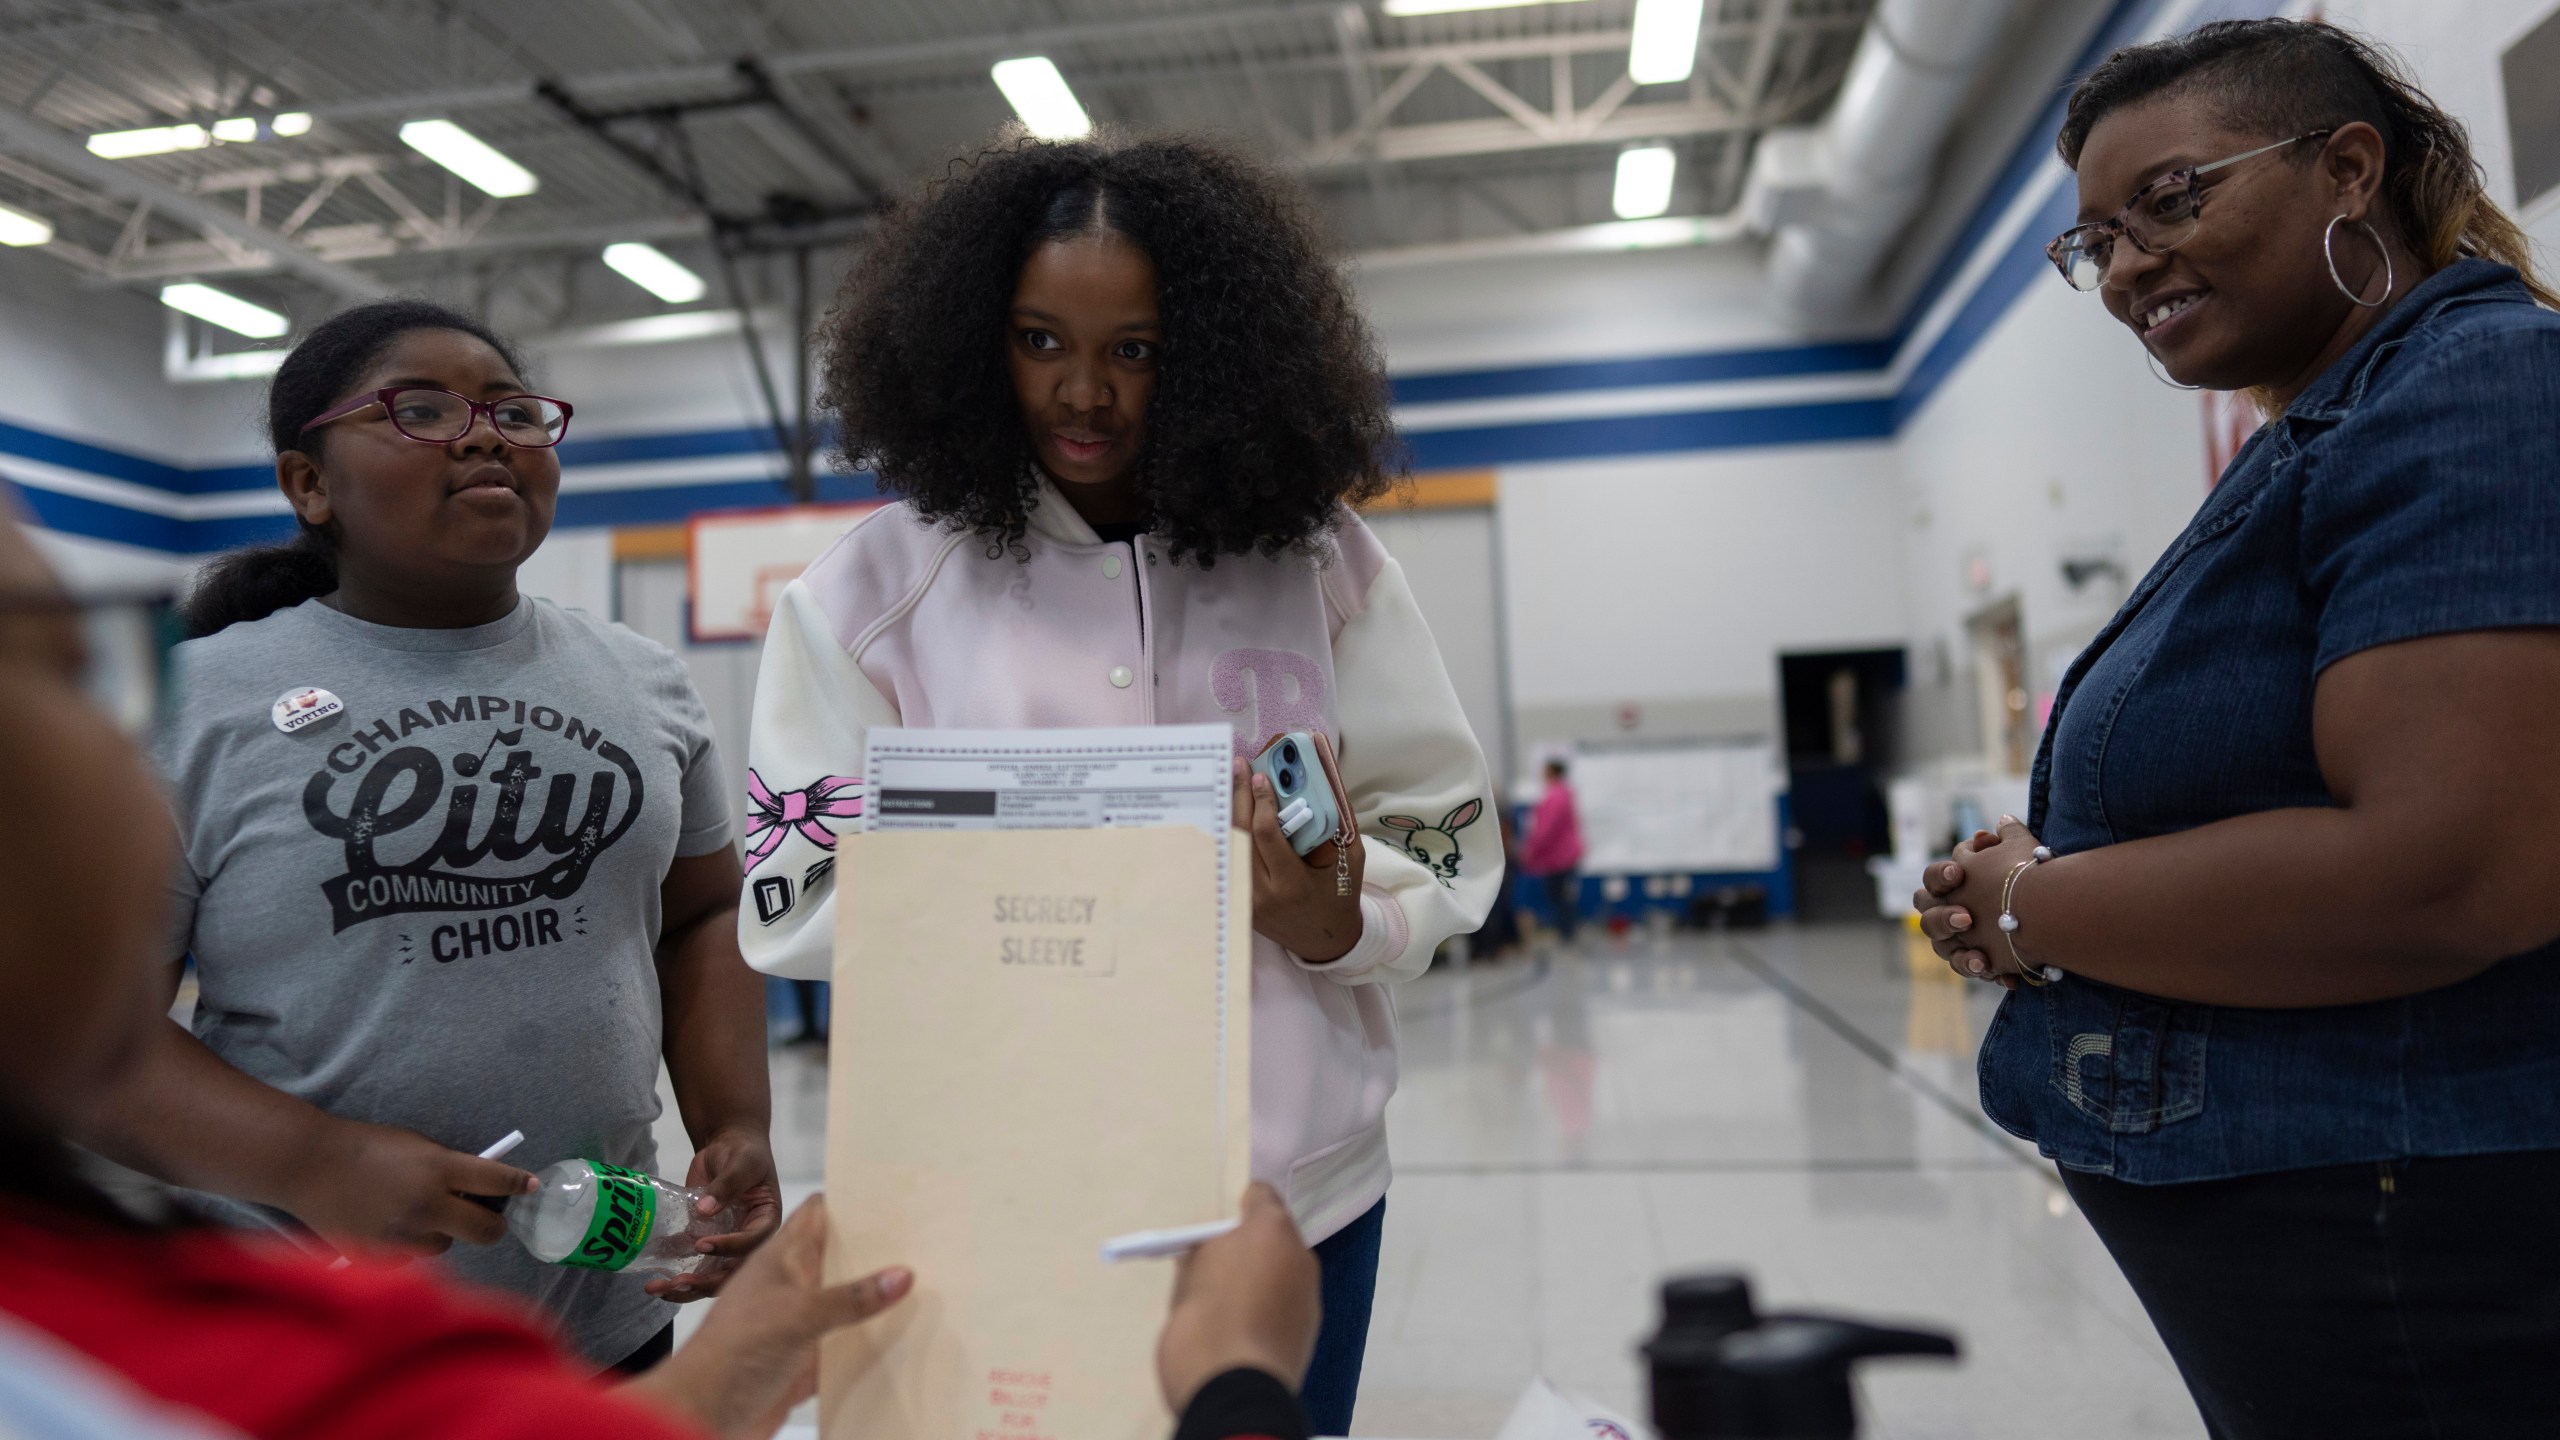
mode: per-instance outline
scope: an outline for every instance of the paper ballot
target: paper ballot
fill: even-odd
[[[1168,1263],[1106,1264],[1098,1248],[1109,1237],[1229,1217],[1249,1172],[1248,895],[1226,893],[1229,730],[1196,727],[1098,732],[874,732],[868,771],[874,828],[840,841],[827,1170],[831,1284],[897,1263],[916,1271],[916,1293],[870,1324],[828,1339],[822,1351],[820,1430],[830,1440],[1159,1440],[1172,1427],[1154,1383],[1153,1352],[1172,1286]],[[880,807],[892,795],[929,797],[908,808]]]
[[[947,730],[880,727],[869,731],[867,760],[869,825],[878,830],[951,829],[973,830],[1188,825],[1221,839],[1229,829],[1233,730],[1224,724],[1060,730]]]

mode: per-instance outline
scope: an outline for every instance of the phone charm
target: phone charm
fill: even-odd
[[[1335,869],[1338,896],[1348,896],[1352,894],[1349,862],[1350,848],[1355,838],[1351,827],[1346,823],[1336,837],[1337,856]]]

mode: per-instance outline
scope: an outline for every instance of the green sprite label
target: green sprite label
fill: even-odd
[[[657,1197],[655,1183],[647,1173],[601,1162],[589,1162],[596,1178],[596,1202],[585,1237],[575,1249],[561,1261],[561,1265],[612,1271],[622,1270],[640,1255],[652,1235]]]

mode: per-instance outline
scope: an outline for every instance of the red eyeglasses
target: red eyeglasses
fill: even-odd
[[[422,443],[445,444],[463,438],[483,415],[503,442],[521,448],[552,448],[563,439],[574,408],[566,401],[523,393],[487,402],[475,401],[449,391],[426,387],[392,387],[361,395],[305,424],[303,433],[380,404],[393,427],[403,436]]]

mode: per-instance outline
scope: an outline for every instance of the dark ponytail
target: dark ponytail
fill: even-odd
[[[190,588],[182,611],[188,638],[203,638],[235,624],[251,622],[334,591],[337,587],[336,543],[326,528],[301,523],[296,538],[277,544],[245,547],[223,553],[203,566]]]
[[[267,409],[270,440],[278,456],[295,449],[318,459],[323,435],[304,433],[304,426],[346,398],[363,374],[396,338],[414,330],[447,329],[474,336],[498,352],[521,375],[523,367],[515,349],[476,319],[430,300],[404,298],[373,302],[339,313],[317,327],[289,352],[270,384]],[[183,610],[189,636],[200,638],[330,593],[337,588],[338,540],[330,528],[304,524],[289,542],[230,551],[205,565],[190,592]]]

